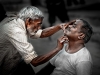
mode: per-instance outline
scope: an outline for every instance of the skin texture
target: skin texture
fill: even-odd
[[[37,66],[46,62],[50,59],[63,48],[63,45],[66,39],[64,35],[63,37],[62,37],[58,39],[56,48],[55,48],[48,53],[43,55],[38,56],[31,61],[31,63],[33,66]],[[41,29],[42,19],[40,18],[41,19],[30,20],[32,19],[27,19],[25,22],[26,28],[28,33],[29,32],[30,34],[31,31],[35,33],[40,29]],[[61,29],[63,29],[64,26],[66,26],[66,24],[60,25],[60,24],[52,27],[49,27],[45,29],[44,28],[40,37],[41,38],[47,37],[52,35]],[[65,40],[62,42],[60,41]]]
[[[26,28],[28,32],[30,31],[35,33],[41,28],[42,20],[43,19],[38,19],[32,20],[28,18],[25,22]],[[29,29],[29,30],[28,31],[28,29]]]
[[[64,43],[67,43],[65,50],[66,50],[66,54],[65,54],[65,51],[63,51],[61,52],[57,56],[52,59],[51,59],[51,62],[49,63],[35,75],[43,74],[45,75],[46,74],[46,75],[54,75],[59,73],[59,75],[62,73],[64,74],[67,74],[67,70],[70,74],[74,74],[75,73],[76,75],[90,75],[90,71],[91,71],[91,60],[90,59],[92,59],[90,58],[89,60],[84,60],[84,57],[82,57],[81,58],[79,57],[79,58],[76,57],[80,56],[81,54],[78,53],[76,53],[77,51],[81,50],[84,47],[84,44],[85,44],[84,39],[86,35],[85,35],[85,33],[82,32],[83,21],[82,20],[76,20],[70,23],[70,22],[66,24],[66,26],[64,26],[63,31],[64,32],[64,37],[62,37],[67,39],[63,39],[61,40],[62,41],[64,40]],[[88,55],[87,54],[82,54],[83,56],[87,56],[87,57],[85,57],[85,59],[87,59],[88,58]],[[79,53],[84,53],[84,51]],[[66,60],[66,61],[62,62],[63,60]],[[64,54],[63,57],[62,54]],[[66,70],[65,70],[65,67],[66,67]],[[63,65],[60,64],[62,63]],[[76,53],[75,55],[74,53]],[[65,59],[63,59],[65,57]],[[47,74],[45,72],[47,72]],[[73,59],[72,56],[73,56]],[[66,41],[68,41],[66,42]],[[76,56],[74,57],[74,56]],[[60,57],[62,57],[60,58]],[[59,59],[57,60],[57,59]],[[81,60],[81,59],[83,59]],[[66,63],[64,64],[64,63]],[[68,57],[67,57],[68,56]],[[80,61],[79,60],[80,60]],[[79,61],[79,62],[78,61]],[[68,64],[67,64],[68,63]],[[68,68],[68,69],[67,69]],[[51,69],[52,69],[52,70]],[[59,71],[59,72],[58,71]],[[73,72],[72,72],[73,71]],[[58,72],[58,73],[57,73]],[[72,73],[71,72],[72,72]]]
[[[57,44],[56,48],[55,48],[48,53],[37,57],[32,60],[31,63],[32,65],[37,66],[46,62],[56,54],[63,48],[64,42],[65,41],[61,42],[63,40],[67,41],[66,40],[65,37],[60,37],[57,42]]]
[[[69,40],[68,45],[69,43],[68,49],[65,50],[68,51],[70,53],[75,53],[76,52],[83,47],[84,47],[84,42],[83,38],[85,37],[85,34],[79,31],[81,31],[81,26],[82,28],[83,22],[81,20],[77,20],[79,21],[75,20],[77,21],[72,24],[67,26],[69,27],[65,28],[65,32],[64,35],[67,36],[68,40]]]

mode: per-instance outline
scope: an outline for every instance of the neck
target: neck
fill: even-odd
[[[66,50],[66,51],[70,53],[74,53],[78,51],[85,46],[84,45],[83,43],[75,42],[69,42],[69,44]]]

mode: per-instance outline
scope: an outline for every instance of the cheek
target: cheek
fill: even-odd
[[[77,33],[77,29],[73,28],[70,30],[72,34],[76,34]]]
[[[35,27],[31,25],[26,28],[30,31],[34,31],[35,29]]]
[[[38,29],[41,29],[41,26],[38,26]]]
[[[66,35],[73,37],[77,36],[77,35],[76,31],[71,31],[66,33],[68,34]]]

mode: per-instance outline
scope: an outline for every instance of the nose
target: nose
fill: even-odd
[[[38,30],[39,29],[34,29],[34,33],[36,33]]]
[[[39,25],[38,30],[41,29],[41,25],[40,27]]]
[[[36,31],[38,30],[34,31],[34,33],[38,32]]]
[[[72,25],[67,26],[70,27],[72,27]]]

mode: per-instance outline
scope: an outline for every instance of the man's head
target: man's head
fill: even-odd
[[[86,43],[90,40],[92,33],[93,33],[92,28],[87,21],[86,21],[82,19],[77,19],[75,22],[67,27],[65,32],[67,32],[65,34],[68,38],[69,40],[76,41],[84,41],[84,43]]]
[[[93,31],[93,30],[89,23],[86,21],[82,19],[80,19],[83,23],[81,30],[81,32],[85,34],[84,40],[86,44],[90,39],[92,35]]]
[[[42,12],[36,7],[32,6],[28,6],[26,7],[25,7],[21,10],[20,10],[18,14],[17,13],[18,18],[22,19],[25,23],[26,28],[29,34],[30,34],[34,35],[41,27],[42,21],[44,17]]]

